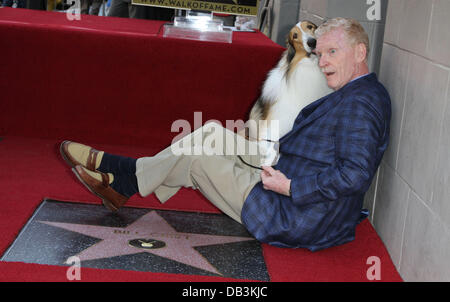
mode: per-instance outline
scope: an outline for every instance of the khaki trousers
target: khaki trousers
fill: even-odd
[[[254,166],[259,166],[260,162],[256,143],[247,140],[243,137],[215,123],[208,123],[174,143],[170,146],[152,157],[138,158],[136,165],[136,174],[138,182],[139,192],[144,197],[154,192],[162,204],[172,196],[182,187],[198,189],[205,197],[223,212],[241,224],[241,212],[244,203],[253,186],[261,180],[260,174],[261,170],[246,165],[242,160]]]

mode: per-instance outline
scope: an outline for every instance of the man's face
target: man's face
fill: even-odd
[[[323,35],[317,40],[316,53],[319,58],[319,65],[326,77],[328,86],[332,89],[338,90],[354,78],[358,70],[358,63],[356,52],[356,48],[352,46],[343,30],[339,28],[331,31]]]

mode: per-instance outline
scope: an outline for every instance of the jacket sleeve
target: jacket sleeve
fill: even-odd
[[[336,151],[334,164],[319,173],[303,177],[299,177],[291,179],[291,194],[294,204],[299,206],[319,202],[336,200],[344,196],[365,193],[370,185],[373,176],[376,171],[377,159],[377,149],[384,132],[384,128],[385,122],[383,116],[371,103],[372,100],[362,97],[354,97],[350,99],[345,99],[340,113],[336,127],[335,148]]]

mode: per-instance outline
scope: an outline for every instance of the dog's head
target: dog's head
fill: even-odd
[[[292,59],[296,52],[304,51],[307,53],[308,57],[316,47],[316,39],[314,33],[317,28],[315,24],[309,21],[301,21],[294,26],[290,31],[288,38],[288,44],[289,55]]]

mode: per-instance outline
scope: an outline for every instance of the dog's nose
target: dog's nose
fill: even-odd
[[[307,42],[307,44],[311,49],[315,49],[316,45],[316,39],[312,38],[309,38]]]

